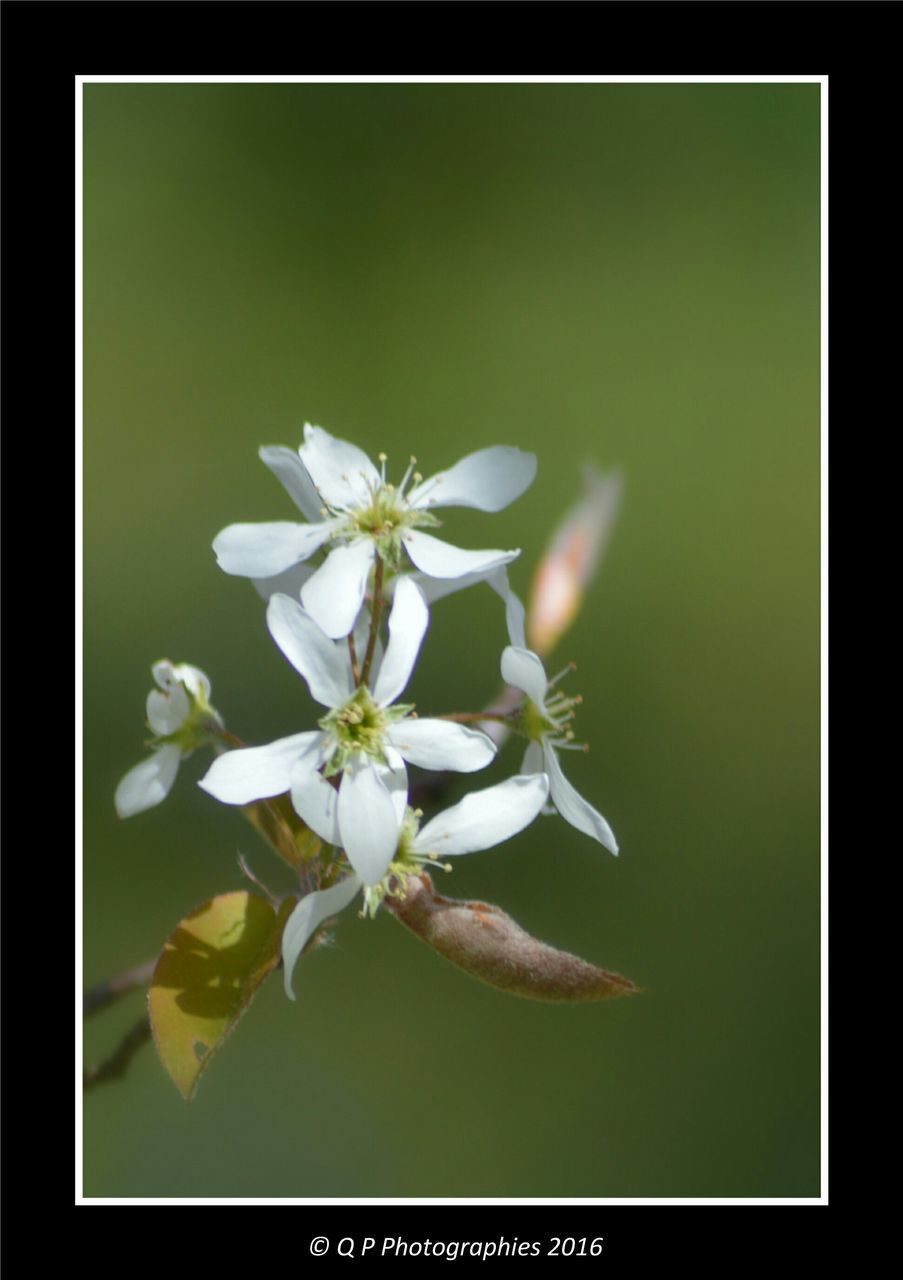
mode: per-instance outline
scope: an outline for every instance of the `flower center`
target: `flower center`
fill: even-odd
[[[402,562],[402,535],[406,529],[421,527],[439,527],[439,520],[423,506],[411,507],[404,494],[411,477],[417,485],[423,478],[413,469],[417,459],[412,457],[401,482],[397,487],[386,481],[386,455],[381,453],[379,457],[381,468],[379,481],[368,485],[369,498],[359,506],[348,510],[330,512],[328,507],[326,513],[345,517],[346,522],[335,536],[351,540],[366,535],[374,540],[379,554],[389,569],[396,570]]]
[[[368,534],[377,540],[390,539],[401,529],[413,523],[413,517],[416,513],[408,507],[392,485],[384,485],[372,492],[372,499],[369,505],[357,509],[352,515],[352,525],[357,533]]]
[[[526,697],[514,724],[515,730],[532,741],[539,742],[545,740],[558,748],[586,750],[583,744],[577,745],[573,743],[574,734],[570,726],[576,715],[574,708],[582,703],[582,695],[569,697],[555,687],[566,674],[575,669],[575,663],[570,663],[548,683],[542,707]]]
[[[324,776],[329,777],[345,768],[349,758],[355,752],[360,752],[369,756],[384,759],[385,730],[390,719],[385,710],[377,705],[366,685],[361,685],[343,706],[331,711],[318,722],[320,727],[334,739],[335,749],[324,771]]]
[[[333,751],[323,771],[324,777],[331,777],[343,770],[354,753],[360,753],[374,758],[383,763],[388,763],[385,752],[388,727],[409,715],[415,704],[395,704],[383,707],[376,703],[366,685],[360,685],[346,704],[329,712],[317,722],[319,727],[332,737]]]
[[[364,914],[373,918],[386,896],[400,898],[405,894],[409,877],[420,873],[423,867],[434,869],[438,865],[445,871],[452,871],[452,865],[439,863],[436,853],[416,850],[413,846],[419,829],[422,811],[408,807],[403,822],[395,855],[384,877],[377,885],[364,888]]]

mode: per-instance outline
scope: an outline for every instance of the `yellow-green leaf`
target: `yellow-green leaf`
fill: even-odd
[[[168,939],[154,971],[149,994],[149,1012],[155,1043],[164,1066],[186,1100],[192,1097],[203,1070],[247,1008],[263,981],[279,962],[282,931],[297,898],[288,897],[277,912],[266,900],[244,890],[215,896],[182,920]]]
[[[265,840],[294,871],[300,870],[316,856],[321,847],[321,841],[296,815],[290,800],[287,796],[280,796],[246,805],[242,810],[245,817],[259,832]]]

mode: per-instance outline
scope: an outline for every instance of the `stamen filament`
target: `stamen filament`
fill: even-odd
[[[430,481],[418,495],[416,506],[419,508],[428,504],[429,499],[428,496],[441,481],[441,476],[436,476]]]
[[[400,484],[398,490],[399,497],[403,496],[407,485],[417,461],[416,457],[411,455],[408,467]]]

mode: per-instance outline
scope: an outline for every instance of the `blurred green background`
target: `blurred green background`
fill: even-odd
[[[120,823],[111,803],[117,779],[141,757],[150,662],[162,656],[203,666],[228,725],[254,744],[312,727],[315,705],[269,638],[253,587],[218,571],[209,544],[221,526],[237,520],[292,519],[290,500],[255,455],[260,443],[298,444],[307,419],[401,465],[413,449],[426,475],[490,443],[514,443],[539,454],[538,481],[505,513],[446,512],[445,535],[458,546],[522,546],[511,578],[523,592],[550,530],[576,495],[581,461],[625,470],[625,506],[595,589],[550,666],[576,659],[588,756],[567,756],[568,775],[611,821],[623,850],[618,860],[559,820],[543,819],[510,844],[459,862],[443,890],[497,902],[537,935],[635,978],[649,994],[609,1005],[549,1007],[502,995],[457,972],[389,919],[340,918],[335,943],[299,965],[295,1006],[271,979],[186,1106],[148,1047],[124,1080],[85,1097],[85,1193],[90,1196],[813,1196],[819,1192],[819,775],[818,770],[819,86],[767,85],[88,85],[85,90],[85,981],[90,984],[155,953],[180,918],[212,893],[239,887],[238,849],[274,887],[289,887],[280,865],[236,814],[196,789],[206,761],[189,760],[165,806]],[[482,586],[437,605],[412,690],[422,712],[476,708],[495,691],[505,631],[500,603]],[[86,1059],[104,1055],[141,1010],[138,995],[86,1024]],[[517,750],[479,778],[484,786],[515,770]]]

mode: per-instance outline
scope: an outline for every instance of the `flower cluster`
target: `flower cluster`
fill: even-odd
[[[229,525],[212,544],[221,569],[252,580],[266,600],[266,624],[276,647],[304,680],[319,711],[301,731],[265,745],[247,746],[229,732],[209,703],[209,679],[195,667],[159,662],[152,669],[159,688],[147,697],[152,755],[123,778],[116,794],[116,808],[123,818],[162,801],[173,783],[182,757],[210,745],[216,755],[199,786],[228,806],[258,806],[285,796],[298,827],[317,837],[300,878],[304,891],[282,931],[285,986],[289,996],[295,962],[322,924],[362,893],[365,915],[403,897],[410,877],[443,860],[493,847],[522,831],[541,811],[554,812],[616,854],[617,844],[607,821],[566,781],[557,752],[576,748],[571,723],[580,700],[558,690],[562,674],[549,681],[540,657],[526,646],[523,606],[508,586],[507,567],[519,550],[462,550],[435,536],[437,508],[461,506],[497,513],[523,494],[536,476],[536,456],[511,447],[484,448],[424,481],[412,457],[398,485],[388,481],[385,454],[375,464],[359,448],[308,424],[301,448],[262,447],[259,457],[281,482],[304,519]],[[495,709],[421,717],[405,696],[429,626],[429,606],[443,595],[483,582],[504,600],[510,643],[501,656],[501,674],[507,688]],[[510,732],[528,741],[519,774],[475,791],[424,822],[406,767],[467,775],[487,768]]]

